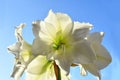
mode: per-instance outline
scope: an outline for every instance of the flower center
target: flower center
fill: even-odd
[[[58,33],[57,34],[54,40],[52,47],[53,49],[58,50],[62,48],[64,46],[65,46],[66,41],[65,40],[63,37],[62,33],[60,32]]]
[[[53,46],[52,44],[53,49],[58,50],[62,48],[65,44],[61,38],[60,37],[57,39],[56,40],[53,44]]]
[[[61,48],[66,44],[62,43],[57,44],[55,43],[51,46],[56,50],[57,50]]]
[[[58,31],[56,35],[56,37],[54,37],[52,47],[54,50],[64,51],[63,52],[67,49],[67,50],[71,48],[72,37],[70,36],[64,36],[66,35],[61,32],[63,31]]]

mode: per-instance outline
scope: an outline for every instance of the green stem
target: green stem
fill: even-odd
[[[54,61],[54,69],[56,77],[56,80],[61,80],[61,73],[60,69],[56,63]]]

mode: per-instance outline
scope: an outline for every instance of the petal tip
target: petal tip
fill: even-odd
[[[26,26],[26,24],[24,23],[22,23],[18,26],[16,27],[22,27],[22,28]]]
[[[105,33],[104,32],[100,32],[100,35],[103,36],[104,36]]]
[[[50,14],[54,14],[53,10],[51,9],[50,8],[48,15]]]
[[[39,20],[35,21],[33,21],[32,24],[35,28],[36,25],[39,25],[41,21]]]

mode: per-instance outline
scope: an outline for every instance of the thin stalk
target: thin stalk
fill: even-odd
[[[60,69],[56,63],[54,61],[54,69],[56,77],[56,80],[61,80],[61,73]]]

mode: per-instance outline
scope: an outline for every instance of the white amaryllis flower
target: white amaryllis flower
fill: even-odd
[[[52,62],[47,60],[45,56],[44,57],[39,55],[39,56],[36,57],[28,66],[26,75],[26,79],[24,80],[49,80],[47,79],[52,80],[56,80],[56,77],[54,71],[54,67]]]
[[[45,56],[42,56],[40,55],[38,56],[28,65],[26,75],[26,79],[24,80],[49,80],[47,79],[52,80],[70,80],[70,78],[69,77],[64,75],[63,73],[62,75],[62,72],[58,70],[59,72],[59,73],[56,77],[55,71],[56,67],[55,69],[54,64],[52,61],[48,61]]]
[[[22,75],[28,64],[33,58],[32,52],[31,49],[31,45],[29,44],[23,39],[22,34],[22,30],[25,25],[26,24],[20,24],[17,28],[16,26],[15,35],[17,39],[17,42],[14,44],[8,47],[8,51],[14,54],[15,56],[15,63],[12,74],[11,76],[15,78],[15,80],[19,80],[20,76]]]
[[[92,64],[91,63],[89,64],[82,64],[80,65],[81,69],[81,73],[82,75],[86,75],[88,73],[85,71],[88,71],[94,75],[98,77],[99,80],[101,79],[101,77],[100,70],[104,68],[109,65],[112,59],[109,53],[101,43],[102,41],[102,37],[103,39],[104,33],[102,32],[96,32],[92,33],[86,36],[88,37],[86,38],[92,47],[95,53],[96,57],[96,58]]]
[[[60,13],[54,13],[50,10],[48,15],[45,19],[44,21],[40,21],[38,25],[39,26],[33,27],[33,32],[35,36],[35,38],[32,47],[32,53],[35,55],[44,55],[46,56],[48,60],[53,60],[60,68],[62,70],[67,74],[69,73],[70,67],[72,63],[83,64],[93,63],[93,62],[95,58],[94,51],[93,52],[92,48],[88,42],[84,39],[88,33],[89,31],[92,27],[92,25],[88,23],[86,23],[72,22],[71,18],[66,14]]]

